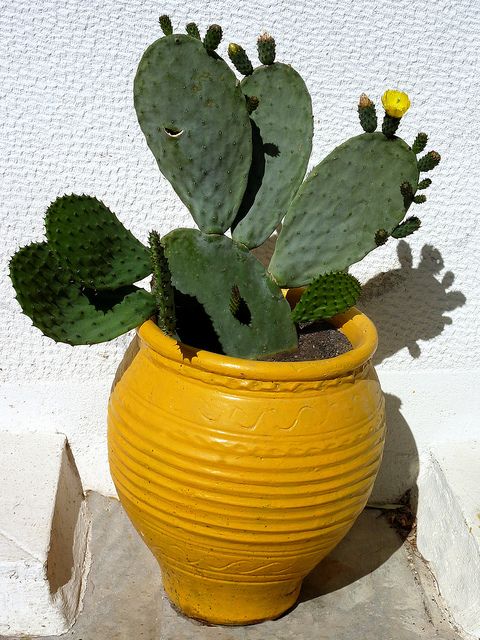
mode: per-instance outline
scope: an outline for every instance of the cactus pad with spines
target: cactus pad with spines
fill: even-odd
[[[184,294],[194,296],[202,305],[209,316],[225,352],[232,356],[246,358],[255,358],[293,349],[297,346],[296,332],[290,317],[290,307],[259,261],[244,247],[224,236],[203,234],[196,229],[178,229],[163,237],[162,241],[171,272],[173,286]],[[242,300],[249,313],[249,323],[241,322],[234,314]]]
[[[162,30],[165,35],[168,36],[172,34],[173,30],[171,20],[169,16],[167,15],[163,15],[159,17],[159,22]]]
[[[412,216],[400,224],[392,231],[391,236],[394,238],[398,239],[406,237],[410,235],[420,228],[421,222],[418,217]]]
[[[377,118],[375,106],[372,100],[363,92],[360,97],[358,107],[358,111],[360,123],[362,127],[365,132],[371,133],[375,131],[377,127]]]
[[[186,28],[187,34],[194,38],[199,39],[200,39],[200,35],[198,27],[195,23],[191,22],[186,25]]]
[[[43,333],[56,341],[73,345],[98,343],[110,340],[137,326],[151,316],[155,310],[155,302],[153,296],[145,290],[130,286],[108,291],[92,291],[72,282],[70,274],[59,263],[55,255],[50,249],[47,243],[34,243],[19,250],[13,257],[10,263],[10,276],[17,294],[17,299],[24,312]]]
[[[429,171],[435,168],[439,163],[442,157],[435,151],[430,151],[425,155],[421,157],[418,161],[418,168],[420,172],[424,172]]]
[[[287,213],[269,269],[278,284],[282,286],[300,286],[310,282],[319,275],[333,271],[342,271],[358,261],[377,246],[375,236],[380,228],[390,233],[405,216],[405,207],[399,185],[408,181],[415,190],[418,182],[418,172],[416,156],[405,142],[398,138],[389,141],[381,132],[363,134],[350,139],[338,147],[314,168],[300,188]]]
[[[217,49],[221,41],[223,33],[221,26],[217,24],[212,24],[214,25],[209,26],[205,35],[203,41],[205,48],[209,51],[213,51]]]
[[[191,213],[196,223],[205,232],[222,233],[229,227],[235,217],[245,189],[251,158],[250,124],[244,97],[236,82],[235,75],[225,62],[217,56],[209,55],[202,42],[187,35],[173,35],[156,41],[144,53],[135,78],[134,97],[138,120],[160,169]]]
[[[417,135],[412,146],[412,151],[417,154],[422,152],[425,148],[428,140],[428,136],[425,132],[421,132],[417,134]]]
[[[128,231],[109,208],[102,202],[93,197],[73,194],[57,198],[48,208],[45,217],[45,230],[50,247],[55,253],[60,264],[70,271],[72,279],[86,286],[98,289],[116,288],[129,285],[142,279],[151,273],[151,264],[148,249]]]
[[[335,272],[322,275],[315,279],[306,289],[292,312],[292,318],[296,323],[313,322],[320,319],[327,319],[345,311],[354,305],[360,296],[361,286],[356,277],[344,272]]]
[[[269,65],[273,64],[275,60],[276,48],[275,41],[273,37],[267,33],[263,33],[257,40],[258,55],[260,62],[264,65]]]
[[[252,137],[254,148],[248,183],[233,229],[233,238],[251,248],[258,246],[270,236],[284,216],[305,175],[311,151],[313,130],[312,105],[310,95],[302,78],[291,66],[276,62],[267,66],[259,67],[250,75],[243,79],[240,86],[245,94],[257,96],[259,101],[258,107],[251,115],[254,129]]]
[[[432,180],[428,178],[425,178],[418,183],[418,189],[421,190],[427,189],[432,183]]]
[[[228,47],[228,54],[231,61],[239,73],[247,76],[253,73],[253,67],[251,63],[245,50],[239,45],[235,43],[230,43]]]

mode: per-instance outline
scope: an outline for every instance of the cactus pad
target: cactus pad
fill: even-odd
[[[300,286],[306,284],[319,275],[333,271],[341,271],[358,261],[377,246],[375,237],[378,230],[383,229],[389,234],[405,216],[405,208],[400,188],[401,183],[409,182],[415,190],[418,182],[418,172],[416,156],[404,141],[398,138],[389,141],[381,132],[363,134],[350,139],[338,147],[313,169],[299,190],[287,213],[269,269],[278,284],[282,286]]]
[[[312,106],[310,96],[302,77],[291,67],[281,63],[273,64],[258,68],[241,82],[242,91],[247,95],[258,96],[259,106],[251,115],[254,125],[253,146],[253,159],[246,191],[234,225],[232,237],[250,248],[258,246],[270,236],[284,216],[304,177],[311,151],[313,131]]]
[[[47,209],[45,220],[46,235],[50,246],[62,266],[70,271],[72,279],[88,287],[99,289],[113,289],[134,283],[149,275],[152,269],[148,250],[122,224],[112,211],[100,201],[93,197],[72,194],[57,198]]]
[[[172,283],[181,293],[193,296],[200,302],[210,317],[223,349],[228,355],[245,358],[255,358],[293,349],[297,346],[296,330],[290,316],[290,306],[263,267],[247,249],[224,236],[206,235],[194,229],[178,229],[165,236],[162,240],[172,276]],[[243,305],[245,309],[248,322],[236,315]]]
[[[158,325],[167,336],[176,336],[176,316],[174,298],[174,291],[171,282],[171,276],[162,243],[159,234],[155,231],[151,231],[149,235],[149,241],[153,270],[153,275],[152,292],[155,298],[157,309],[157,321]]]
[[[239,73],[243,75],[247,76],[253,73],[253,67],[251,63],[245,50],[239,45],[235,43],[230,43],[228,47],[228,54],[231,61]]]
[[[140,125],[160,169],[189,210],[199,227],[206,232],[222,233],[229,227],[235,217],[244,192],[251,161],[251,144],[250,125],[244,97],[236,82],[235,75],[221,57],[209,55],[201,41],[186,35],[172,35],[156,41],[144,52],[135,78],[134,91],[135,107]]]
[[[292,313],[292,319],[296,322],[313,322],[320,319],[327,319],[345,311],[354,305],[360,296],[361,286],[356,277],[344,272],[335,272],[322,275],[317,278],[307,287]]]
[[[17,294],[17,299],[26,315],[32,319],[33,324],[47,336],[58,342],[63,342],[71,345],[99,343],[110,340],[132,329],[155,313],[155,302],[153,296],[144,290],[131,286],[101,292],[88,290],[72,282],[68,273],[59,263],[47,243],[35,243],[19,250],[13,257],[10,263],[10,276]]]
[[[410,235],[420,228],[421,222],[418,217],[412,216],[400,224],[392,231],[391,236],[394,238],[398,239],[406,237]]]

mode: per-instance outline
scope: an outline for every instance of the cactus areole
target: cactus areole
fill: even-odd
[[[378,338],[371,322],[354,308],[362,286],[347,270],[370,252],[419,230],[421,222],[409,209],[425,202],[431,179],[420,174],[432,171],[441,160],[438,152],[426,149],[428,135],[420,132],[410,146],[396,134],[411,101],[404,91],[387,90],[382,99],[385,111],[379,128],[375,103],[363,93],[357,107],[362,133],[342,142],[305,176],[312,146],[313,126],[312,103],[306,83],[290,64],[277,61],[275,39],[265,32],[256,40],[260,65],[254,67],[242,45],[221,43],[225,31],[216,23],[204,29],[189,21],[185,33],[177,33],[168,15],[158,19],[163,35],[149,46],[139,61],[134,83],[134,104],[140,128],[160,170],[193,217],[198,228],[153,230],[145,247],[103,202],[85,194],[61,196],[49,205],[45,218],[45,239],[20,248],[10,260],[10,275],[21,309],[44,334],[55,341],[75,345],[108,341],[138,326],[140,349],[113,388],[109,406],[109,459],[112,476],[127,513],[159,561],[167,594],[187,615],[218,624],[244,624],[278,617],[296,602],[303,577],[341,540],[365,505],[380,463],[384,437],[384,400],[371,361]],[[299,326],[327,320],[349,340],[353,350],[325,360],[285,361],[298,347]],[[252,252],[278,230],[278,238],[269,266],[263,266]],[[136,285],[147,277],[151,290]]]

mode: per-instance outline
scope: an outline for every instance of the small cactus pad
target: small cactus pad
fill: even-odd
[[[158,232],[152,231],[149,235],[149,241],[153,271],[153,279],[152,290],[157,306],[157,321],[158,325],[166,335],[172,336],[176,336],[176,318],[174,298],[174,291],[171,282],[171,276],[168,265]]]
[[[132,329],[150,317],[155,311],[155,302],[153,296],[146,291],[133,286],[123,287],[115,290],[99,291],[88,290],[72,282],[69,275],[58,262],[55,254],[51,252],[47,243],[34,243],[19,250],[13,257],[10,263],[10,276],[17,294],[17,299],[26,315],[30,317],[34,325],[47,336],[58,342],[63,342],[71,345],[92,344],[110,340]]]
[[[358,261],[377,246],[375,237],[378,230],[383,229],[389,234],[405,216],[405,208],[400,188],[401,183],[408,182],[416,189],[418,174],[416,156],[402,139],[388,140],[381,132],[362,134],[348,140],[333,151],[318,165],[314,168],[300,188],[287,213],[269,269],[279,285],[292,287],[306,284],[319,275],[335,271],[342,271]]]
[[[264,33],[258,37],[257,42],[258,55],[260,62],[264,65],[270,65],[274,63],[275,59],[276,49],[275,45],[275,41],[273,37],[267,33]]]
[[[421,132],[417,134],[417,135],[412,146],[412,151],[417,154],[422,152],[425,148],[428,141],[428,136],[425,132]]]
[[[313,322],[320,319],[328,319],[351,308],[358,300],[361,290],[361,285],[355,277],[345,272],[336,272],[322,275],[317,278],[307,287],[292,313],[292,320],[297,323]]]
[[[221,41],[223,33],[221,26],[217,24],[213,24],[208,28],[203,41],[205,48],[209,51],[213,51],[217,49]]]
[[[425,178],[418,183],[418,189],[421,190],[427,189],[432,183],[432,180],[429,178]]]
[[[375,106],[372,100],[363,92],[360,97],[358,107],[358,111],[360,123],[362,127],[365,132],[371,133],[375,131],[377,127],[377,118]]]
[[[233,228],[233,238],[251,248],[259,246],[270,236],[284,216],[304,177],[311,152],[313,129],[312,107],[310,95],[301,76],[289,65],[276,63],[258,68],[241,82],[242,91],[247,95],[258,96],[259,106],[251,115],[254,129],[253,141],[254,149],[247,188]]]
[[[244,247],[224,236],[204,234],[194,229],[178,229],[163,237],[162,241],[172,276],[172,283],[181,293],[193,296],[200,302],[209,316],[225,353],[233,357],[254,358],[295,349],[297,342],[296,330],[290,316],[290,307],[259,261]],[[237,318],[236,312],[242,305],[245,309],[243,322]]]
[[[194,38],[199,39],[200,39],[200,33],[198,27],[195,23],[191,22],[186,25],[186,30],[188,35]]]
[[[420,172],[424,172],[429,171],[436,167],[439,163],[442,157],[435,151],[430,151],[425,155],[418,160],[418,168]]]
[[[228,54],[232,63],[240,74],[248,76],[253,73],[253,67],[247,55],[245,50],[239,45],[234,43],[230,43],[228,47]]]
[[[397,130],[401,120],[401,118],[393,117],[387,114],[385,114],[382,124],[382,131],[385,136],[390,139],[393,137]]]
[[[419,218],[412,216],[400,224],[392,231],[391,236],[397,239],[403,238],[413,233],[420,228],[421,222]]]
[[[251,145],[250,124],[243,94],[237,85],[235,75],[223,60],[208,53],[201,41],[186,35],[174,35],[157,40],[145,52],[139,65],[134,84],[135,107],[140,125],[160,169],[190,211],[197,225],[206,232],[222,233],[230,226],[236,214],[244,193],[251,161]]]
[[[163,15],[158,18],[160,19],[159,20],[160,26],[164,34],[167,36],[172,35],[173,31],[171,20],[169,16],[167,15]]]
[[[151,264],[148,250],[122,224],[111,210],[94,197],[72,194],[58,198],[48,207],[45,218],[45,229],[50,248],[54,251],[61,265],[70,271],[72,279],[88,287],[99,289],[113,289],[137,282],[151,273]]]

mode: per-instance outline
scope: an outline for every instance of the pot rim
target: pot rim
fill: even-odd
[[[377,331],[372,321],[362,312],[353,306],[351,309],[330,319],[329,322],[349,339],[353,347],[350,351],[333,358],[318,360],[291,362],[270,362],[237,358],[211,352],[186,345],[164,334],[153,320],[148,320],[138,327],[137,332],[142,347],[149,349],[161,356],[178,364],[213,373],[236,378],[262,381],[279,380],[297,381],[329,379],[348,375],[363,366],[375,353],[378,341]]]

